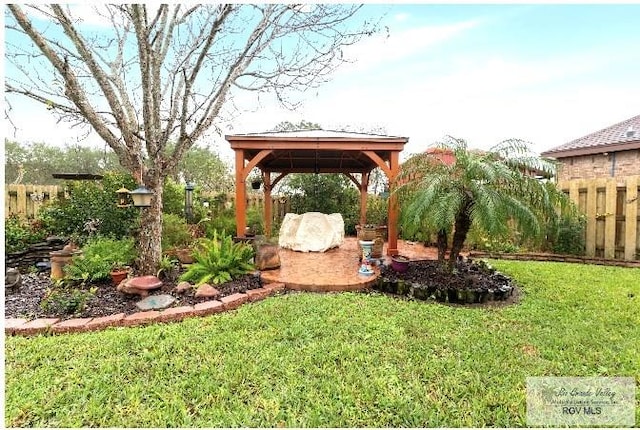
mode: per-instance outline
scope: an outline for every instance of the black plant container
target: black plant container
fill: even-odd
[[[396,293],[399,295],[407,295],[409,291],[409,284],[403,280],[398,280],[397,285],[397,289]]]
[[[488,293],[486,290],[482,290],[478,292],[478,299],[479,303],[486,303],[488,300]]]
[[[448,302],[451,303],[457,303],[457,295],[458,291],[455,289],[447,289]]]
[[[423,286],[419,285],[415,285],[413,289],[413,297],[418,300],[425,300],[429,299],[430,295],[427,288]]]
[[[466,291],[466,301],[464,301],[468,304],[478,303],[479,301],[478,297],[479,291],[475,289],[471,289]]]

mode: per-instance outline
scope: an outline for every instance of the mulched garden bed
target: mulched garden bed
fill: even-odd
[[[499,303],[504,304],[510,304],[518,301],[520,292],[514,281],[505,275],[497,271],[481,260],[466,259],[459,261],[452,274],[443,270],[437,261],[431,260],[412,261],[407,271],[403,273],[397,272],[389,266],[382,266],[381,275],[375,288],[380,291],[397,295],[412,297],[421,300],[435,300],[443,303],[460,304],[480,306]]]
[[[374,289],[390,294],[422,300],[433,300],[444,303],[478,306],[515,303],[519,300],[520,291],[511,279],[492,268],[482,261],[467,260],[458,262],[453,274],[442,270],[436,261],[430,260],[412,261],[406,273],[398,273],[389,266],[381,266],[381,275]],[[125,294],[117,291],[110,281],[91,284],[96,288],[95,295],[87,300],[86,306],[81,312],[67,313],[54,309],[43,309],[41,303],[48,289],[53,286],[48,272],[22,274],[22,285],[18,292],[5,291],[5,318],[58,318],[62,319],[99,317],[122,313],[127,315],[141,311],[135,305],[141,300],[140,296]],[[177,299],[170,307],[191,306],[198,303],[221,298],[232,294],[262,287],[258,271],[227,283],[213,286],[221,293],[214,297],[194,297],[195,289],[182,294],[175,291],[176,281],[164,281],[161,288],[152,292],[153,295],[162,294],[169,294]]]
[[[20,290],[15,292],[5,291],[5,318],[24,318],[29,319],[53,317],[62,319],[99,317],[122,313],[129,315],[141,311],[136,306],[137,302],[141,300],[140,296],[126,294],[116,291],[116,287],[109,280],[102,283],[95,283],[90,286],[97,288],[94,296],[87,300],[85,309],[77,313],[65,313],[52,309],[46,310],[41,307],[41,303],[46,293],[47,289],[53,286],[48,272],[26,274],[22,274],[22,284]],[[164,281],[160,289],[152,291],[151,295],[164,294],[169,294],[177,299],[170,307],[187,306],[211,300],[218,300],[223,297],[236,293],[242,293],[262,286],[258,273],[245,275],[237,280],[214,286],[220,293],[217,297],[194,297],[195,290],[191,290],[185,293],[175,293],[176,282]]]

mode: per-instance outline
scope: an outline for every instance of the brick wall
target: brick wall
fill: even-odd
[[[640,150],[630,150],[615,152],[615,166],[613,176],[611,171],[613,163],[613,152],[607,155],[601,154],[586,155],[582,156],[562,158],[557,160],[562,164],[559,167],[558,176],[558,180],[585,179],[616,177],[622,177],[632,175],[640,175]]]

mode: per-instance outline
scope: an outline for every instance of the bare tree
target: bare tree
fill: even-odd
[[[354,31],[352,22],[360,6],[333,4],[320,5],[262,4],[161,5],[152,7],[141,4],[104,5],[94,8],[93,13],[100,16],[101,25],[95,26],[79,18],[77,6],[51,5],[20,6],[10,3],[5,10],[6,58],[9,63],[5,80],[5,99],[15,94],[26,96],[43,104],[62,120],[91,127],[115,152],[121,164],[154,192],[153,206],[143,211],[141,222],[142,228],[138,242],[140,259],[138,268],[144,273],[154,273],[161,256],[160,240],[162,228],[161,208],[163,179],[172,173],[187,151],[212,126],[216,125],[230,96],[238,90],[272,91],[284,105],[291,102],[287,96],[290,92],[317,86],[342,62],[342,48],[373,32],[375,27],[364,20]]]

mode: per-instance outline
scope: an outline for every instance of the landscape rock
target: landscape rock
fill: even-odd
[[[258,270],[262,270],[273,269],[279,268],[281,264],[277,245],[264,244],[259,246],[256,251],[255,264]]]
[[[301,215],[290,213],[286,214],[281,226],[279,234],[279,246],[296,251],[309,252],[324,252],[329,249],[340,246],[344,240],[344,221],[341,214],[337,213],[329,215],[317,212],[309,212]]]
[[[140,301],[135,304],[140,309],[144,311],[149,310],[153,310],[164,309],[168,307],[173,304],[176,300],[173,296],[166,294],[159,295],[155,295],[149,296]]]
[[[212,286],[208,284],[201,284],[196,291],[195,296],[196,298],[203,297],[214,297],[219,295],[220,293],[217,289]]]
[[[48,262],[50,258],[50,252],[61,250],[64,246],[65,240],[57,237],[50,237],[44,242],[31,245],[26,249],[21,251],[10,253],[5,253],[5,267],[15,267],[26,272],[31,267],[35,265],[39,262]]]
[[[20,289],[22,282],[22,277],[18,269],[14,268],[10,268],[6,270],[5,279],[5,291],[7,290],[16,291]]]
[[[174,292],[182,294],[185,293],[193,288],[193,285],[188,282],[184,281],[182,281],[174,288]]]

